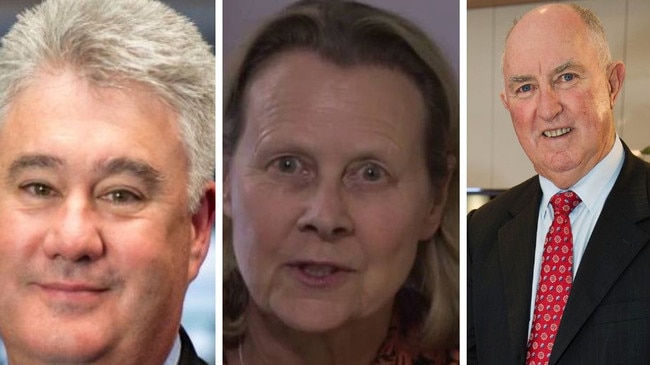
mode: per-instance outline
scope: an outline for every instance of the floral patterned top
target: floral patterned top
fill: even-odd
[[[372,365],[451,365],[458,364],[457,359],[454,359],[456,351],[424,351],[413,348],[401,335],[397,325],[391,325],[386,338],[382,344]],[[224,353],[223,365],[227,365]]]
[[[457,363],[452,357],[452,351],[428,351],[415,348],[400,335],[398,326],[394,324],[390,326],[387,337],[382,344],[372,365],[449,365]]]

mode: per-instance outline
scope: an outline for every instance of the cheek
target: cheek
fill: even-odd
[[[238,267],[244,279],[251,290],[259,286],[267,286],[272,274],[282,262],[283,252],[290,251],[290,237],[295,227],[295,219],[298,203],[295,196],[283,194],[271,189],[260,189],[260,187],[240,184],[241,190],[233,190],[232,201],[232,237],[235,255]]]
[[[405,204],[405,202],[420,202],[414,197],[404,197],[399,200],[387,199],[375,205],[362,204],[355,215],[355,225],[357,236],[367,260],[369,270],[374,276],[381,277],[383,281],[401,283],[406,277],[412,266],[417,249],[419,232],[423,230],[424,219],[426,208],[418,204]]]
[[[362,301],[367,310],[374,311],[378,306],[382,306],[393,299],[406,280],[413,266],[417,251],[418,242],[413,235],[405,231],[382,229],[376,227],[373,234],[361,234],[359,238],[362,246],[366,268],[361,287]]]
[[[526,144],[528,139],[534,138],[534,112],[532,106],[524,101],[515,102],[513,101],[510,106],[509,112],[514,130],[521,144]]]
[[[190,222],[186,220],[176,220],[172,223],[162,219],[138,220],[123,224],[107,225],[103,230],[104,239],[107,243],[108,259],[123,275],[127,275],[127,288],[132,296],[139,297],[141,301],[167,300],[176,302],[186,288],[189,280],[188,275],[190,240]]]

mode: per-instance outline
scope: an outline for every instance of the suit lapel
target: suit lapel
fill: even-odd
[[[623,272],[649,240],[648,234],[637,226],[637,222],[650,216],[650,209],[648,205],[648,185],[644,163],[632,156],[626,147],[626,159],[621,173],[608,198],[589,240],[585,253],[579,267],[559,329],[549,364],[555,364],[588,319]]]
[[[542,195],[537,176],[534,181],[512,206],[510,212],[514,217],[500,229],[498,234],[499,246],[499,260],[504,286],[505,298],[507,306],[509,332],[511,336],[510,342],[513,355],[511,358],[525,358],[530,307],[530,300],[532,291],[531,286],[534,261],[535,241],[540,200]]]
[[[189,337],[182,326],[179,332],[181,340],[181,353],[178,365],[207,365],[207,363],[198,356],[195,350]]]

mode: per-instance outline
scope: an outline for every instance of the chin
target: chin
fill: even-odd
[[[90,363],[104,357],[113,347],[110,334],[98,324],[84,323],[51,323],[42,325],[30,331],[23,331],[22,335],[14,340],[14,346],[19,342],[23,343],[13,347],[20,348],[27,356],[37,359],[41,359],[46,363]],[[13,354],[9,353],[10,359]]]
[[[104,343],[87,338],[82,340],[75,340],[62,336],[57,339],[44,339],[30,346],[31,357],[43,360],[46,363],[64,363],[73,364],[90,363],[102,358],[108,351],[108,347]],[[11,352],[9,356],[11,359]]]
[[[314,334],[323,333],[338,329],[353,320],[355,312],[353,308],[347,304],[314,299],[304,299],[300,300],[293,300],[288,303],[277,303],[277,305],[271,305],[272,313],[283,323],[287,326],[297,331]]]

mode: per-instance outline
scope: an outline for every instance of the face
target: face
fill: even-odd
[[[196,274],[206,252],[210,225],[205,203],[194,216],[187,209],[187,164],[177,130],[175,113],[142,87],[134,86],[120,89],[92,87],[69,71],[40,74],[11,104],[0,133],[0,288],[0,330],[12,363],[146,363],[150,358],[164,360],[176,335],[183,297],[188,283]]]
[[[256,308],[296,330],[315,332],[332,330],[390,309],[394,295],[405,280],[414,262],[418,241],[429,239],[438,228],[442,201],[435,201],[424,158],[424,102],[415,84],[399,72],[374,66],[337,67],[308,52],[291,52],[277,56],[256,76],[248,90],[243,133],[238,143],[227,177],[224,206],[227,215],[232,218],[234,250],[238,265]]]
[[[518,22],[507,41],[503,68],[505,88],[502,99],[506,108],[510,113],[514,127],[520,143],[539,174],[548,178],[561,188],[567,188],[574,184],[608,153],[614,142],[615,134],[612,109],[624,79],[624,65],[619,62],[607,66],[601,64],[598,50],[595,43],[590,38],[589,30],[577,14],[564,5],[555,5],[537,9],[529,13]]]

